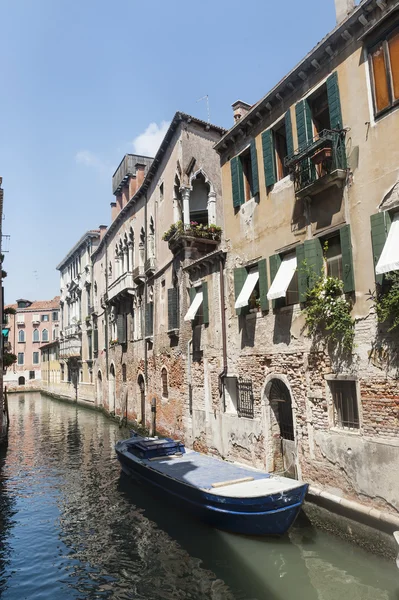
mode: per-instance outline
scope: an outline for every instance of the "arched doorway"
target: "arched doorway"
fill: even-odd
[[[138,385],[140,393],[141,418],[141,423],[144,427],[145,425],[145,384],[144,377],[140,374],[138,378]]]
[[[97,403],[98,407],[103,405],[103,390],[102,375],[101,371],[98,371],[97,380],[97,386],[96,395]]]
[[[109,412],[111,413],[115,413],[115,396],[116,392],[115,385],[115,368],[113,362],[110,367],[109,374]]]
[[[268,382],[265,389],[267,410],[268,414],[268,444],[267,453],[269,458],[268,462],[273,465],[273,471],[286,471],[294,477],[296,474],[296,450],[291,391],[281,377],[273,377]]]
[[[25,378],[24,376],[20,376],[18,379],[18,385],[25,385]]]

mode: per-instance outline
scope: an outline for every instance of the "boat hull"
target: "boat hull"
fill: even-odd
[[[282,535],[287,532],[295,520],[301,508],[308,487],[307,484],[301,484],[294,488],[285,492],[252,498],[230,497],[226,495],[216,495],[182,482],[150,468],[140,460],[132,458],[128,453],[115,448],[124,472],[136,479],[150,485],[162,492],[163,497],[166,493],[174,504],[186,510],[204,522],[214,527],[236,533],[250,535]]]

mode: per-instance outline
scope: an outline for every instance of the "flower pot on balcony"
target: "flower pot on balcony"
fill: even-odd
[[[314,165],[318,165],[327,160],[330,160],[332,157],[332,148],[330,147],[326,147],[318,150],[312,155],[311,160],[312,161]]]

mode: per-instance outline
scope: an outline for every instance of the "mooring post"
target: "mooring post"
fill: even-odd
[[[156,398],[152,398],[151,403],[151,429],[150,433],[151,437],[155,436],[156,430]]]

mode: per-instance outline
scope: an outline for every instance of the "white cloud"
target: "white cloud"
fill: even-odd
[[[79,150],[75,156],[75,160],[77,163],[93,169],[97,171],[101,175],[106,175],[108,176],[111,171],[112,174],[112,166],[101,159],[97,155],[92,152],[88,150]]]
[[[160,125],[156,123],[150,123],[144,132],[133,139],[133,150],[135,154],[154,157],[171,123],[163,120]]]

